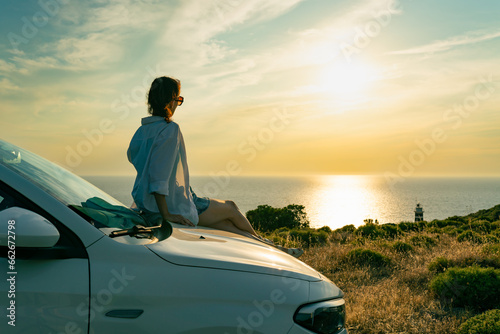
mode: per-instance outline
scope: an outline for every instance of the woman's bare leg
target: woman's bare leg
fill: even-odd
[[[245,235],[249,234],[256,237],[258,236],[248,220],[241,212],[233,201],[225,201],[214,199],[210,199],[209,207],[199,216],[199,225],[201,226],[217,228],[217,226],[222,227],[221,229],[226,230],[231,229],[230,232],[241,231],[237,234]],[[232,227],[226,223],[222,224],[217,224],[227,220],[234,226]],[[247,232],[244,234],[240,233],[242,232]]]
[[[199,217],[199,226],[209,227],[238,234],[260,241],[277,248],[293,256],[298,257],[303,254],[303,250],[295,248],[288,248],[277,245],[272,242],[262,238],[256,233],[250,223],[238,208],[234,202],[211,199],[209,206]]]

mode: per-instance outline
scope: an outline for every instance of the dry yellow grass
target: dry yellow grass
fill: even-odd
[[[445,234],[434,235],[423,234],[436,240],[435,246],[415,246],[410,252],[402,254],[395,251],[392,247],[393,241],[365,241],[363,245],[329,243],[325,246],[307,249],[301,260],[323,273],[339,286],[346,294],[348,325],[351,334],[379,334],[404,333],[419,334],[426,333],[439,334],[455,333],[461,323],[474,314],[470,311],[447,308],[429,292],[428,285],[434,274],[428,270],[428,264],[437,257],[443,257],[460,262],[468,258],[484,258],[481,245],[477,245],[466,242],[458,243],[456,238]],[[388,268],[360,267],[347,264],[344,260],[347,253],[351,250],[360,247],[376,251],[390,258],[393,264]],[[411,234],[398,240],[407,242],[412,236]]]

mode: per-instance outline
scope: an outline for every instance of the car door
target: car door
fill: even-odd
[[[44,217],[56,227],[61,236],[54,247],[48,248],[15,247],[15,239],[6,247],[0,247],[0,302],[1,308],[0,333],[38,333],[49,334],[70,333],[74,334],[88,333],[89,303],[89,265],[87,253],[77,236],[44,210],[38,207],[6,185],[0,182],[0,212],[11,207],[20,207],[37,213]],[[24,223],[7,217],[15,237],[15,226]]]

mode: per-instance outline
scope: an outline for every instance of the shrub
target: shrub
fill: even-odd
[[[468,215],[472,218],[484,220],[491,222],[492,222],[496,221],[500,219],[500,204],[492,208],[479,211],[470,215]]]
[[[332,240],[336,240],[336,241],[341,243],[345,243],[349,240],[350,240],[356,230],[355,226],[351,224],[352,225],[347,225],[337,229],[332,232]]]
[[[286,247],[294,248],[303,247],[301,243],[300,243],[296,240],[292,240],[290,237],[288,232],[282,232],[278,233],[267,234],[265,238],[271,239],[276,245],[280,245]]]
[[[292,239],[296,240],[301,243],[304,247],[308,247],[316,245],[322,245],[326,243],[328,239],[329,235],[325,231],[321,231],[313,229],[294,229],[289,231],[289,235]]]
[[[441,229],[442,234],[443,233],[454,236],[462,232],[461,228],[458,228],[454,226],[447,226]]]
[[[433,227],[437,227],[442,228],[446,226],[460,226],[466,222],[466,218],[464,217],[455,216],[442,220],[434,220],[429,223],[428,226]]]
[[[482,268],[475,266],[474,267],[460,268],[453,267],[449,269],[433,278],[429,285],[430,289],[436,296],[440,297],[443,302],[448,303],[454,306],[463,307],[469,306],[478,309],[490,309],[500,306],[500,300],[498,297],[500,293],[500,270],[491,268]]]
[[[499,240],[500,234],[497,238],[497,236],[493,234],[489,234],[485,236],[483,240],[485,244],[486,243],[493,244],[499,243],[500,239]]]
[[[443,230],[443,228],[434,227],[430,227],[426,229],[427,232],[435,234],[440,234],[444,233]]]
[[[400,233],[401,235],[401,231],[399,228],[396,224],[388,223],[386,224],[384,224],[380,225],[380,229],[382,230],[383,234],[386,238],[392,239],[396,238]]]
[[[321,231],[325,232],[329,234],[333,232],[332,231],[330,227],[328,226],[324,226],[322,227],[317,229],[317,231]]]
[[[292,204],[282,208],[275,208],[268,205],[259,205],[257,209],[251,210],[246,213],[247,219],[251,222],[255,229],[265,232],[272,231],[284,227],[291,229],[296,228],[305,228],[309,227],[309,222],[306,215],[304,206]]]
[[[478,220],[476,221],[475,221],[470,224],[470,228],[475,231],[479,233],[483,233],[487,234],[491,232],[492,230],[492,223],[489,222],[485,220]]]
[[[400,230],[404,232],[419,232],[423,230],[424,224],[420,224],[420,222],[402,222],[398,224]]]
[[[417,235],[410,238],[409,242],[415,246],[428,247],[430,247],[436,245],[436,243],[435,239],[425,235]]]
[[[498,242],[498,238],[497,236],[493,234],[481,235],[479,233],[469,230],[467,230],[459,235],[456,239],[460,242],[469,241],[478,244],[483,244],[488,243],[493,244]]]
[[[408,253],[412,251],[413,249],[413,248],[410,244],[400,241],[396,241],[392,246],[392,247],[396,252],[401,253]]]
[[[375,239],[379,237],[383,236],[384,232],[383,231],[378,224],[373,223],[371,219],[367,219],[366,221],[365,219],[365,225],[359,226],[355,232],[355,234],[356,234],[365,238],[371,239]]]
[[[491,267],[496,268],[500,268],[500,262],[498,258],[490,258],[470,257],[466,257],[457,261],[456,262],[455,266],[463,267],[470,266]]]
[[[350,251],[346,254],[345,261],[352,265],[356,265],[362,267],[368,266],[369,267],[385,267],[391,264],[391,259],[378,252],[368,249],[358,248]]]
[[[334,232],[341,233],[354,233],[356,231],[356,227],[354,225],[350,224],[351,225],[346,225],[342,227],[335,230],[334,231]]]
[[[491,227],[493,231],[498,230],[500,230],[500,220],[499,220],[497,221],[496,221],[492,223],[491,222]]]
[[[495,255],[500,256],[500,244],[486,244],[488,245],[484,245],[482,250],[483,252],[483,253]]]
[[[500,333],[500,310],[496,309],[487,311],[479,315],[473,317],[464,322],[458,329],[457,334],[496,334]]]
[[[428,268],[430,272],[437,273],[441,273],[445,272],[448,268],[452,266],[451,261],[443,257],[437,257],[428,264]]]
[[[469,230],[462,232],[457,238],[458,241],[460,242],[469,241],[475,243],[482,243],[482,237],[476,232]]]
[[[475,257],[469,256],[453,260],[442,257],[435,258],[434,260],[429,263],[428,267],[429,271],[436,273],[440,273],[445,272],[447,268],[454,267],[458,267],[462,268],[474,266],[477,266],[485,268],[490,267],[498,269],[500,268],[500,258],[489,258]]]

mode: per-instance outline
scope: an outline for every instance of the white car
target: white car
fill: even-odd
[[[324,276],[297,259],[260,242],[219,230],[166,223],[157,228],[149,228],[140,215],[81,178],[30,152],[0,140],[0,298],[1,304],[0,333],[72,333],[94,333],[275,334],[305,334],[310,333],[345,334],[345,304],[342,291]]]

